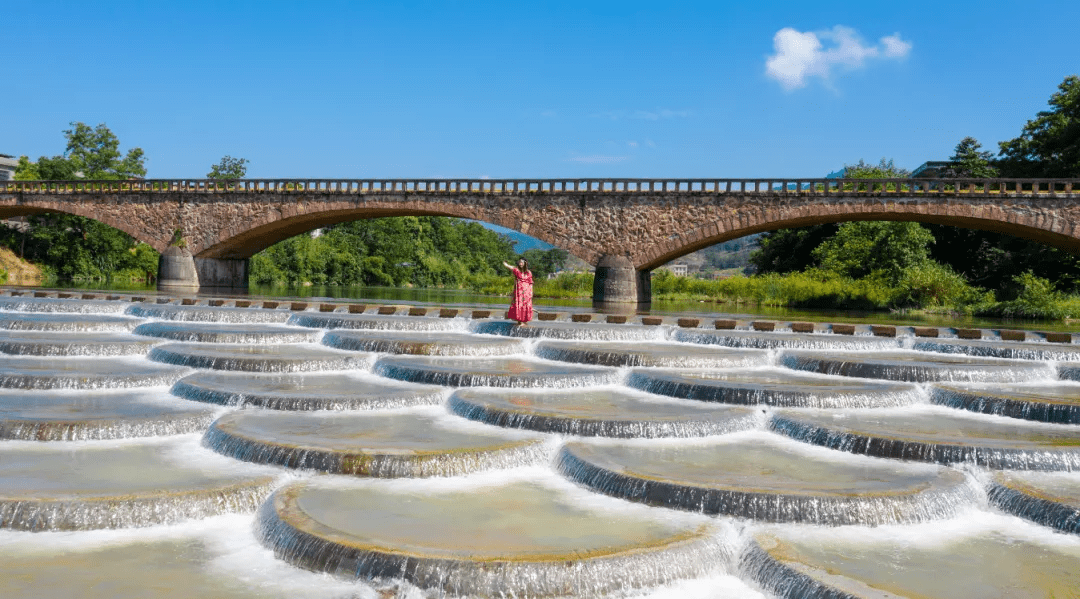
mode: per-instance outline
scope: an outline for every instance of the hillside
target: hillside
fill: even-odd
[[[36,266],[19,258],[13,251],[7,248],[0,247],[0,268],[4,269],[8,274],[7,283],[17,285],[31,285],[40,284],[41,280],[41,270]]]

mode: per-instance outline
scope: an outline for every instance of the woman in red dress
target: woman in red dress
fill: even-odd
[[[517,268],[504,261],[503,265],[511,271],[515,278],[515,283],[510,308],[507,313],[507,317],[523,325],[529,322],[533,315],[532,299],[533,289],[533,277],[526,260],[522,258],[518,260]]]

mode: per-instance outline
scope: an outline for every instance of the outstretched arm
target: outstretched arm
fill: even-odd
[[[502,263],[507,269],[512,271],[514,267],[505,261],[502,262]]]

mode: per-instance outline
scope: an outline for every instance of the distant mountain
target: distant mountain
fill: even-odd
[[[555,247],[545,242],[517,231],[500,226],[478,220],[479,224],[488,229],[507,236],[511,239],[514,244],[514,249],[519,254],[531,249],[548,250]]]

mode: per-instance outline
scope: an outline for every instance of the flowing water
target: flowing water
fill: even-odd
[[[445,597],[1080,597],[1080,382],[1080,346],[1065,344],[778,332],[572,322],[566,318],[517,326],[505,320],[376,313],[248,301],[249,307],[0,296],[0,597],[334,598]]]

